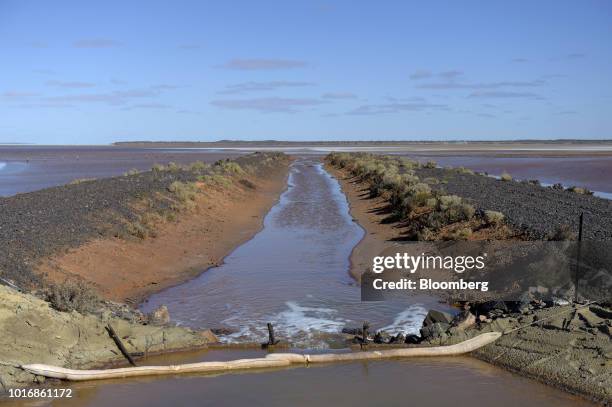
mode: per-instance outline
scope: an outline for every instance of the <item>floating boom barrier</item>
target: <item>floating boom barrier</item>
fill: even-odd
[[[413,357],[452,356],[468,353],[491,343],[501,337],[503,333],[495,332],[481,334],[461,343],[445,346],[403,348],[357,352],[316,354],[312,355],[295,353],[272,353],[263,358],[242,359],[230,361],[215,361],[165,366],[149,366],[131,367],[100,370],[77,370],[41,364],[21,365],[22,369],[33,374],[47,377],[72,381],[81,381],[163,375],[172,375],[188,373],[223,373],[253,369],[278,368],[301,364],[305,366],[309,364],[365,360]]]

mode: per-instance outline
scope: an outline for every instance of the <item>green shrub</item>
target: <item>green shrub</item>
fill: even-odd
[[[232,161],[224,160],[220,160],[222,161],[217,161],[215,164],[215,168],[216,172],[228,173],[233,174],[243,174],[244,172],[243,170],[238,163]]]
[[[427,161],[424,165],[423,163],[423,168],[425,168],[432,169],[437,167],[437,163],[435,161],[431,160],[429,161]]]

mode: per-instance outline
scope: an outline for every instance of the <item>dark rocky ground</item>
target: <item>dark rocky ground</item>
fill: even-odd
[[[3,254],[0,258],[0,278],[11,281],[22,288],[36,286],[39,281],[32,271],[38,260],[66,249],[76,247],[95,237],[102,236],[121,236],[127,234],[126,225],[137,218],[133,205],[136,200],[149,197],[153,210],[167,210],[171,204],[169,200],[153,198],[156,192],[166,192],[173,181],[187,182],[196,180],[198,176],[207,172],[194,172],[180,169],[175,171],[147,171],[135,175],[114,177],[60,186],[0,199],[0,250]],[[267,158],[279,157],[277,153],[255,153],[233,160],[243,167],[248,165],[257,169]]]
[[[437,168],[433,169],[422,168],[415,171],[421,179],[433,177],[442,182],[432,188],[469,199],[478,208],[485,210],[492,210],[504,213],[509,224],[518,230],[527,234],[530,238],[545,239],[551,236],[563,225],[568,226],[577,235],[580,212],[584,212],[584,238],[588,240],[612,240],[612,201],[595,197],[517,181],[503,181],[487,176],[460,173],[454,170]]]

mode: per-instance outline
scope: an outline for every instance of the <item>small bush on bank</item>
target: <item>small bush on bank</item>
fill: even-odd
[[[230,185],[231,185],[231,180],[227,177],[222,175],[216,174],[212,174],[214,175],[207,175],[199,176],[197,179],[205,184],[209,184],[210,185],[226,187]]]
[[[197,161],[192,163],[188,166],[190,172],[201,172],[211,167],[210,166],[210,165],[201,161]]]
[[[137,169],[133,168],[124,173],[124,176],[130,176],[139,174],[141,172]]]
[[[459,167],[456,169],[457,173],[461,174],[474,175],[474,171],[470,169],[466,168],[462,166],[463,167]]]
[[[164,165],[156,163],[152,167],[152,171],[155,172],[162,172],[166,169]]]
[[[433,169],[437,167],[437,163],[435,161],[432,160],[428,161],[421,167],[429,169]]]
[[[221,161],[217,161],[215,164],[215,170],[218,172],[233,174],[243,174],[244,172],[240,165],[237,163],[232,161],[222,160]]]
[[[55,309],[62,312],[67,312],[76,311],[82,314],[91,313],[97,310],[100,300],[95,291],[85,283],[80,281],[75,282],[71,281],[67,281],[62,284],[51,284],[44,292],[44,299]]]
[[[466,240],[472,235],[472,231],[473,230],[468,227],[464,227],[456,230],[452,232],[449,236],[450,239],[455,240]]]
[[[553,234],[549,238],[550,241],[572,241],[576,240],[576,234],[572,230],[570,226],[566,224],[563,224],[558,226]]]
[[[579,194],[586,195],[593,195],[593,192],[583,187],[572,186],[568,188],[567,187],[567,191]]]
[[[96,180],[96,178],[78,178],[80,179],[75,179],[70,182],[69,181],[69,185],[76,185]]]
[[[512,181],[512,176],[508,173],[507,172],[503,172],[500,177],[501,180],[507,182]]]
[[[188,201],[192,201],[195,200],[198,189],[194,183],[184,183],[179,181],[175,181],[169,186],[168,190],[173,193],[180,202],[184,203]]]
[[[180,171],[181,169],[181,167],[177,164],[174,162],[169,162],[165,168],[166,170],[167,171],[175,173]]]
[[[497,211],[488,210],[484,210],[484,218],[486,222],[490,225],[497,226],[502,224],[506,216],[502,213]]]

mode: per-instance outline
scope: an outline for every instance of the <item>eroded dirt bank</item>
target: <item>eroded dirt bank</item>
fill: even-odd
[[[19,293],[11,288],[0,286],[0,382],[0,394],[10,388],[23,387],[44,381],[44,377],[37,377],[20,369],[19,365],[31,363],[40,363],[71,368],[89,368],[111,362],[119,362],[124,360],[116,345],[106,332],[105,327],[109,322],[123,341],[128,352],[149,354],[202,347],[217,340],[209,330],[197,331],[179,327],[144,325],[113,316],[110,311],[99,316],[93,315],[83,315],[76,312],[60,312],[50,307],[50,304],[31,295]]]
[[[218,264],[235,248],[253,236],[261,228],[264,216],[273,205],[286,185],[286,166],[270,169],[264,176],[245,175],[226,185],[209,187],[202,185],[201,192],[195,196],[193,209],[180,214],[177,221],[158,221],[154,228],[154,235],[141,239],[125,239],[118,237],[97,238],[66,252],[44,259],[36,270],[52,281],[61,282],[76,276],[94,284],[105,298],[136,304],[152,293],[192,278],[207,268]]]

